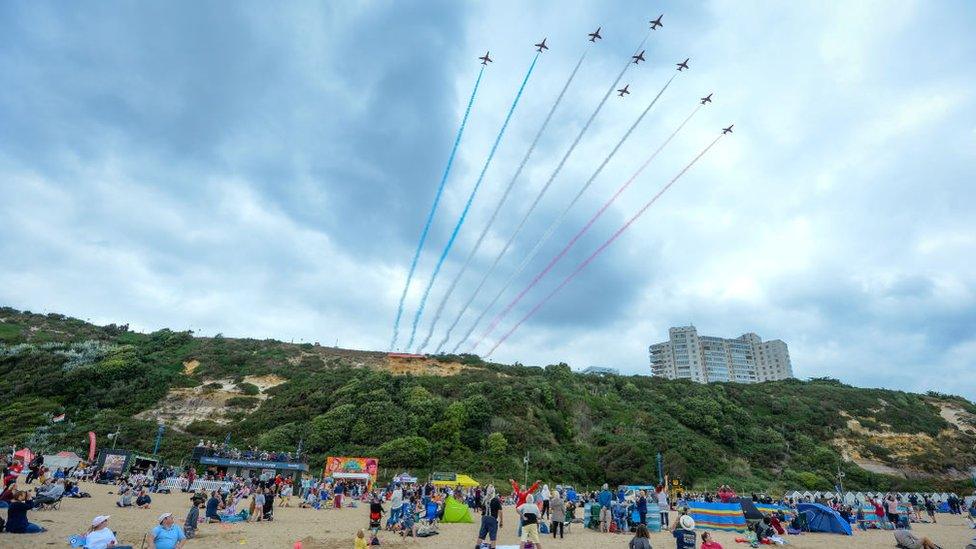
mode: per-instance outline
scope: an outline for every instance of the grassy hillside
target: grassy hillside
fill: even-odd
[[[856,489],[963,489],[969,484],[965,472],[976,464],[976,406],[960,397],[850,387],[829,379],[755,384],[698,384],[639,376],[582,376],[562,364],[538,368],[485,363],[473,356],[444,356],[425,362],[392,361],[383,354],[265,340],[193,337],[192,333],[163,330],[143,335],[115,325],[101,327],[59,315],[39,315],[0,307],[0,444],[82,451],[89,429],[103,436],[120,428],[120,446],[144,452],[152,450],[157,419],[168,425],[160,453],[171,462],[179,462],[200,437],[221,441],[229,433],[234,444],[293,451],[301,439],[317,464],[330,454],[379,456],[387,475],[405,467],[422,476],[431,470],[456,470],[493,478],[521,477],[522,455],[531,452],[530,476],[579,484],[648,482],[656,478],[655,454],[662,452],[667,470],[690,486],[711,487],[728,482],[743,490],[799,488],[832,489],[838,471],[845,472],[845,486]],[[51,425],[50,416],[66,411],[68,421]]]

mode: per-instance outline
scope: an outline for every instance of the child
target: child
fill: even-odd
[[[370,504],[369,523],[369,527],[373,536],[375,538],[377,533],[381,526],[381,521],[382,517],[385,512],[378,496],[374,496]]]
[[[701,549],[722,549],[722,546],[718,542],[714,541],[710,533],[708,532],[703,532],[701,535],[702,542]]]
[[[354,549],[367,549],[367,543],[365,537],[365,533],[363,529],[359,529],[357,533],[357,538],[356,536],[355,542]]]

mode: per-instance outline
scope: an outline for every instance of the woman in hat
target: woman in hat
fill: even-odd
[[[92,520],[91,526],[85,536],[84,549],[132,549],[131,546],[120,546],[114,533],[107,525],[110,516],[106,515],[99,515]]]
[[[695,549],[697,545],[696,535],[694,531],[695,527],[695,523],[691,516],[683,514],[675,524],[675,528],[672,532],[676,542],[676,549]]]

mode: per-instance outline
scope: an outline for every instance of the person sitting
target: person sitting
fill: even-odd
[[[133,497],[132,490],[127,484],[123,484],[121,488],[120,487],[119,497],[116,503],[117,507],[129,507],[133,505]]]
[[[58,480],[37,489],[37,495],[34,499],[36,506],[47,505],[57,502],[62,496],[64,492],[64,480]]]
[[[639,524],[636,529],[635,536],[630,540],[628,549],[653,549],[650,540],[649,532],[645,524]]]
[[[220,501],[217,496],[217,492],[215,490],[206,503],[206,508],[205,517],[209,523],[220,523],[220,517],[218,513],[218,509],[220,505]]]
[[[152,501],[146,490],[142,489],[136,499],[136,507],[143,509],[150,509]]]
[[[702,542],[701,549],[723,549],[721,545],[716,541],[715,542],[710,532],[705,531],[701,535]]]
[[[84,549],[133,549],[130,545],[121,546],[112,530],[108,528],[107,523],[110,517],[106,515],[98,515],[92,521],[91,526],[85,536]]]
[[[151,540],[150,549],[182,549],[187,538],[180,526],[176,524],[171,513],[163,513],[158,519],[158,524],[150,533],[149,539]]]
[[[6,523],[5,528],[8,533],[21,534],[43,533],[46,529],[36,524],[29,522],[27,518],[27,511],[35,507],[34,500],[28,498],[29,494],[25,491],[17,491],[13,498],[9,503]]]
[[[190,500],[191,506],[187,513],[184,523],[184,533],[188,539],[195,537],[199,522],[199,509],[204,505],[204,500],[195,494]]]
[[[912,531],[903,529],[896,529],[894,535],[897,546],[902,549],[943,549],[933,542],[930,538],[917,536]]]

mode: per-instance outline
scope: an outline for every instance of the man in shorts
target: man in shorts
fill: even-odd
[[[534,549],[541,549],[541,542],[538,529],[539,515],[539,507],[534,503],[534,498],[531,494],[526,496],[525,503],[517,508],[521,516],[521,523],[522,529],[520,549],[525,549],[527,542],[531,542]]]
[[[480,549],[487,537],[490,547],[494,548],[496,545],[498,529],[503,526],[503,511],[501,502],[497,494],[492,493],[490,498],[485,504],[480,527],[476,548]]]

